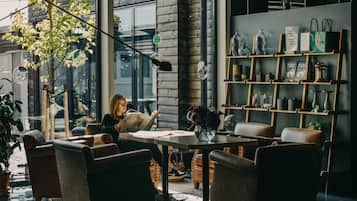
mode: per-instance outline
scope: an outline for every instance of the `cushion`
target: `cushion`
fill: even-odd
[[[252,137],[260,136],[263,137],[273,137],[274,135],[274,130],[272,126],[268,124],[254,122],[250,122],[246,123],[238,122],[235,127],[234,134],[237,135]]]
[[[320,130],[314,130],[305,128],[301,128],[287,127],[288,128],[284,128],[281,135],[281,141],[286,142],[305,143],[311,143],[320,144],[322,141],[322,131]]]
[[[85,135],[86,127],[74,127],[72,130],[72,135],[74,136],[78,136]]]

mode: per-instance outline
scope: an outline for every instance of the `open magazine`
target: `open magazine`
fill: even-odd
[[[139,130],[141,131],[133,132],[129,132],[129,134],[135,137],[144,138],[156,138],[163,137],[180,136],[193,136],[194,134],[194,133],[190,131],[176,130],[158,131],[151,131]]]
[[[133,110],[128,110],[125,115],[124,119],[120,121],[122,121],[124,122],[120,130],[122,132],[134,132],[140,130],[150,130],[150,129],[154,123],[159,114],[157,111],[154,111],[150,116],[141,112],[140,112]]]

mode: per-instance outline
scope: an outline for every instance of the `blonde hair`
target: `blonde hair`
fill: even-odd
[[[110,104],[110,112],[111,116],[115,119],[119,119],[120,117],[119,118],[116,114],[116,109],[119,101],[124,100],[126,103],[126,99],[123,95],[119,94],[115,94],[111,99]]]

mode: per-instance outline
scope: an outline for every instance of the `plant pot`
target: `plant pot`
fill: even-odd
[[[0,197],[8,197],[10,192],[10,187],[9,183],[10,179],[10,172],[8,171],[3,171],[5,172],[0,172]]]

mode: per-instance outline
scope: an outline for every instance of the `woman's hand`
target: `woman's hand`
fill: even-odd
[[[116,124],[114,126],[115,130],[119,132],[121,129],[122,128],[123,128],[126,122],[126,120],[122,120],[120,121]]]

